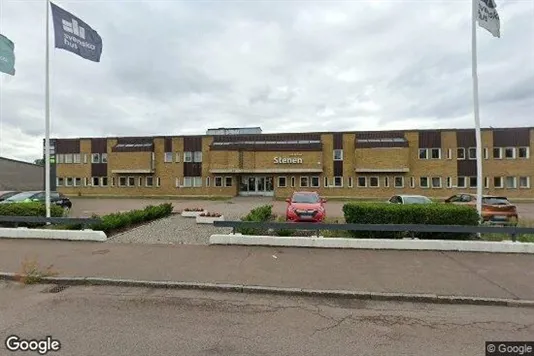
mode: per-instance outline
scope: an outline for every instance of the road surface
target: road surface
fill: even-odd
[[[58,293],[42,293],[48,286],[42,285],[24,286],[12,283],[0,283],[0,333],[2,340],[0,355],[27,355],[8,351],[4,343],[7,337],[14,334],[22,339],[42,339],[49,336],[61,343],[61,349],[48,355],[120,356],[155,355],[203,355],[295,355],[300,356],[321,355],[352,356],[380,355],[441,356],[484,355],[484,342],[488,340],[523,340],[534,339],[534,309],[519,308],[372,302],[364,301],[206,292],[105,287],[70,287]]]

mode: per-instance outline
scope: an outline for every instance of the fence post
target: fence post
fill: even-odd
[[[517,234],[514,230],[511,234],[512,240],[512,242],[517,242],[516,236]]]

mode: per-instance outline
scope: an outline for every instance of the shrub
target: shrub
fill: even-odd
[[[242,221],[261,222],[268,222],[273,220],[272,205],[263,205],[253,209],[246,215],[241,219]],[[243,228],[238,228],[236,232],[246,235],[261,235],[267,233],[267,229],[261,228],[251,228],[241,227]]]
[[[289,229],[278,229],[280,230],[275,230],[274,233],[278,236],[291,236],[294,234],[295,230]],[[286,220],[285,216],[279,216],[276,218],[276,222],[286,222]]]
[[[209,212],[205,213],[202,213],[198,216],[205,217],[221,217],[222,215],[222,214],[214,212]]]
[[[105,215],[101,217],[97,216],[92,216],[101,219],[101,221],[90,227],[94,230],[103,231],[109,234],[129,227],[133,225],[151,221],[168,216],[172,213],[173,207],[171,203],[166,203],[156,206],[148,206],[143,209]]]
[[[29,202],[27,203],[14,203],[0,204],[0,216],[42,216],[42,217],[46,216],[46,205],[38,202]],[[64,213],[63,209],[59,206],[55,205],[50,205],[50,213],[52,217],[62,217]],[[42,226],[45,224],[27,223],[19,223],[18,226],[33,227],[37,227]],[[11,227],[15,226],[15,223],[2,223],[2,225],[7,227]]]
[[[445,204],[413,205],[402,205],[378,203],[348,203],[343,206],[344,217],[347,223],[360,224],[415,224],[438,225],[471,225],[475,226],[479,224],[479,216],[476,210],[470,207]],[[359,231],[351,231],[352,237],[369,238],[400,238],[412,236],[409,232]],[[428,233],[414,232],[413,236],[422,239],[468,239],[472,237],[472,234],[441,233]]]

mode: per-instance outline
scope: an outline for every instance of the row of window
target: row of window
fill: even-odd
[[[183,153],[183,162],[198,162],[198,163],[202,162],[202,151],[187,151]],[[178,163],[180,162],[180,158],[182,155],[180,152],[172,153],[174,152],[165,152],[164,155],[164,162],[167,163],[172,163],[174,162]]]
[[[79,153],[75,154],[56,154],[56,163],[61,164],[78,164],[82,163],[82,156],[83,158],[83,163],[86,164],[88,163],[88,154],[82,154]],[[107,153],[91,153],[91,163],[108,163],[107,157]]]
[[[118,182],[117,186],[122,187],[160,187],[161,181],[159,177],[154,177],[150,176],[142,177],[122,176],[117,179],[112,176],[110,183],[108,177],[94,177],[90,178],[68,177],[58,177],[55,184],[59,187],[80,187],[85,186],[102,187],[115,186]],[[201,187],[203,181],[202,177],[184,177],[181,179],[176,177],[176,187]],[[213,186],[218,187],[229,187],[233,186],[233,177],[229,176],[225,177],[219,176],[215,176],[213,179]],[[211,185],[210,177],[207,177],[205,182],[207,187]]]
[[[491,149],[493,159],[528,159],[530,155],[530,147],[495,147]],[[419,159],[442,159],[442,152],[441,148],[419,148]],[[460,147],[456,149],[456,160],[463,160],[467,159],[471,160],[476,160],[476,147],[470,147],[468,148]],[[483,156],[486,160],[490,158],[490,149],[486,147],[487,148],[483,148]],[[446,158],[449,159],[453,159],[452,155],[453,151],[452,149],[447,149]]]

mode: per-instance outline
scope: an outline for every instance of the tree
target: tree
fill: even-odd
[[[44,166],[44,159],[35,159],[34,162],[34,164],[42,166]]]

